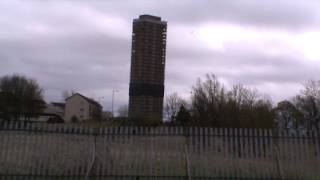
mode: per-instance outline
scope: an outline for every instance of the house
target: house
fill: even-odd
[[[64,116],[65,122],[79,122],[93,120],[99,120],[101,119],[102,111],[102,107],[99,103],[92,99],[78,93],[76,93],[66,99]]]

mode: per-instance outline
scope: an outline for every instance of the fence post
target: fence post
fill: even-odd
[[[185,160],[185,164],[188,180],[192,180],[190,169],[189,152],[188,154],[189,142],[188,144],[189,138],[189,129],[187,127],[183,127],[183,133],[185,137],[184,140],[185,138],[184,148]]]
[[[284,180],[284,177],[280,161],[280,154],[278,145],[279,143],[279,136],[280,132],[273,131],[273,137],[274,141],[272,142],[275,144],[273,144],[276,161],[277,169],[279,175],[281,179],[282,180]]]
[[[96,129],[89,129],[89,137],[91,134],[94,138],[94,140],[92,146],[93,150],[92,148],[92,155],[91,159],[92,158],[90,163],[88,167],[88,169],[86,173],[86,179],[89,180],[90,176],[89,178],[90,175],[96,160],[96,138],[97,134]],[[99,130],[98,128],[97,131]]]
[[[318,159],[320,158],[320,142],[319,144],[320,140],[320,137],[318,136],[319,132],[316,131],[318,130],[314,128],[312,132],[312,136],[314,147],[315,148],[314,151],[315,158]]]

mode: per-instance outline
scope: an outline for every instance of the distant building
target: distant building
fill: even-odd
[[[84,96],[78,93],[76,93],[66,99],[65,108],[65,121],[68,122],[79,122],[93,120],[100,120],[102,115],[102,107],[99,103],[92,99]]]
[[[105,120],[111,120],[109,119],[113,118],[113,116],[112,112],[108,111],[103,111],[102,114],[102,119]]]
[[[52,102],[49,104],[47,104],[45,110],[44,108],[44,113],[50,114],[54,114],[60,116],[63,120],[64,116],[65,108],[65,103],[56,102]]]
[[[163,106],[164,84],[165,65],[166,45],[167,23],[159,17],[148,15],[141,15],[138,19],[134,19],[133,24],[132,42],[131,61],[130,87],[129,90],[129,117],[150,117],[160,119],[162,119]]]

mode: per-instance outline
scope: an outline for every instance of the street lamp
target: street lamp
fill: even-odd
[[[112,92],[112,117],[114,117],[114,105],[115,93],[119,93],[119,90],[115,89],[113,89]]]

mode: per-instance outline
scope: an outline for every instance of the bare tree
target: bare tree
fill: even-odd
[[[198,121],[204,123],[208,123],[208,121],[211,125],[218,126],[221,124],[220,120],[221,110],[225,102],[226,98],[225,90],[223,84],[220,83],[217,78],[214,74],[207,74],[206,77],[206,81],[202,82],[203,81],[199,78],[196,85],[193,87],[192,96],[192,110],[195,117]]]
[[[275,110],[275,115],[277,127],[281,129],[286,129],[297,130],[303,127],[303,113],[297,109],[295,105],[291,102],[287,100],[286,100],[279,102],[277,106],[274,110]]]
[[[244,127],[255,124],[254,113],[254,108],[257,98],[258,100],[258,95],[256,90],[247,89],[244,85],[240,84],[238,85],[234,85],[231,89],[227,94],[227,102],[224,108],[224,113],[228,114],[224,121],[228,124],[236,127],[240,127],[244,126]]]
[[[277,110],[281,109],[280,113],[282,113],[282,119],[289,119],[288,123],[293,123],[294,121],[297,125],[292,128],[298,128],[307,132],[311,131],[312,129],[316,129],[320,134],[320,81],[310,80],[304,83],[304,87],[299,94],[294,97],[289,101],[285,101],[278,104]],[[277,116],[279,117],[279,112],[277,112]],[[284,115],[287,116],[288,117],[284,117]]]
[[[170,121],[175,121],[175,119],[179,110],[179,109],[182,104],[185,108],[187,106],[187,102],[183,99],[176,93],[177,92],[171,94],[167,96],[166,95],[164,109],[165,118]]]
[[[229,91],[225,89],[223,84],[219,82],[216,76],[212,74],[207,74],[205,82],[198,78],[197,84],[193,87],[192,96],[192,110],[193,120],[197,121],[198,124],[221,127],[261,127],[270,128],[273,124],[272,106],[269,100],[259,98],[257,90],[247,88],[242,85],[235,85]]]
[[[228,100],[233,101],[234,101],[236,105],[240,107],[241,106],[253,107],[254,104],[258,97],[258,95],[257,90],[253,90],[246,88],[241,84],[240,84],[232,87],[232,88],[228,93]]]
[[[318,99],[317,99],[313,96],[309,96],[297,95],[294,99],[293,101],[297,109],[303,114],[303,118],[304,126],[307,131],[309,131],[314,128],[315,128],[319,131],[320,131],[319,127],[320,123],[320,111],[319,113],[320,108],[319,104],[320,104]]]
[[[310,80],[304,84],[304,88],[305,89],[301,90],[301,95],[296,96],[294,99],[294,103],[299,110],[303,113],[306,130],[309,131],[312,129],[316,128],[319,134],[320,132],[320,85],[320,81]]]
[[[305,89],[301,90],[301,94],[305,96],[308,96],[313,97],[318,100],[320,100],[320,80],[318,81],[312,80],[310,80],[304,83],[304,88]]]
[[[177,122],[182,125],[186,125],[190,122],[191,118],[191,116],[189,112],[184,106],[185,105],[181,105],[178,112],[177,111],[176,120]]]

